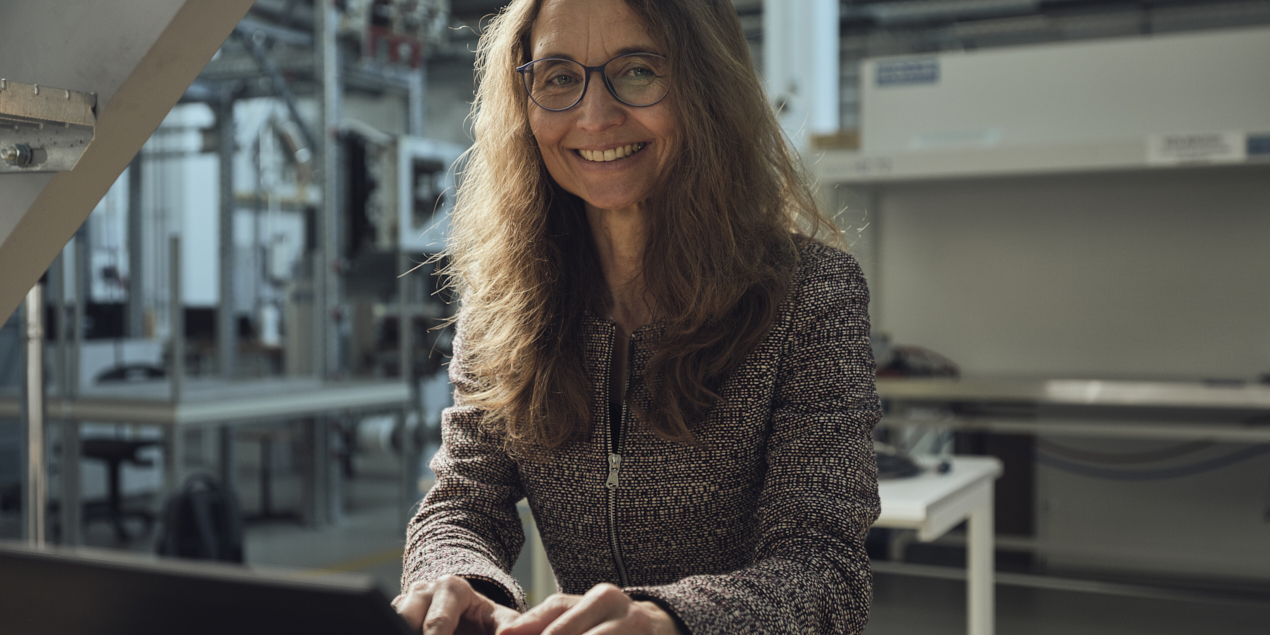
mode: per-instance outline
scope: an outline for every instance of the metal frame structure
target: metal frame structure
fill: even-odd
[[[345,87],[399,91],[408,99],[408,132],[420,135],[423,127],[423,73],[397,69],[373,62],[341,60],[337,35],[338,19],[332,0],[318,0],[313,34],[248,18],[232,30],[258,67],[244,72],[219,74],[213,63],[186,90],[181,100],[209,102],[215,112],[220,171],[219,264],[221,294],[216,341],[222,379],[213,391],[216,403],[206,403],[207,382],[185,378],[185,342],[181,296],[181,238],[172,236],[169,251],[171,310],[171,366],[168,381],[144,388],[144,399],[122,400],[79,395],[77,360],[84,331],[85,275],[77,275],[70,328],[60,322],[66,314],[59,266],[53,293],[57,304],[59,393],[52,402],[55,420],[62,420],[62,465],[78,467],[79,423],[84,420],[163,425],[169,459],[165,483],[169,493],[179,484],[182,437],[185,430],[211,427],[217,431],[222,476],[232,483],[233,429],[237,424],[279,418],[303,418],[311,456],[304,517],[316,525],[340,518],[338,471],[327,466],[333,438],[330,421],[320,416],[325,412],[393,411],[403,429],[409,412],[418,411],[418,388],[410,363],[403,363],[403,380],[365,384],[326,380],[344,378],[346,362],[340,345],[342,326],[341,189],[341,104]],[[241,98],[266,95],[281,98],[308,144],[322,159],[317,173],[322,189],[317,248],[312,264],[318,301],[313,304],[318,328],[317,379],[275,387],[282,395],[271,398],[247,395],[229,379],[235,376],[237,339],[233,307],[234,103]],[[142,283],[141,244],[141,162],[139,153],[131,162],[128,224],[130,268],[134,290]],[[62,541],[78,543],[78,470],[63,471]],[[412,443],[403,443],[403,511],[415,502],[418,465]],[[296,73],[294,56],[277,65],[265,45],[270,40],[313,49],[307,66]],[[301,118],[293,85],[320,90],[320,121],[311,127]],[[145,329],[141,294],[130,294],[127,332],[139,337]],[[31,509],[45,510],[47,498],[45,479],[29,478],[32,494],[25,497]],[[0,397],[0,414],[20,415],[26,401]],[[410,285],[400,282],[403,325],[416,313],[409,303]],[[83,230],[77,245],[77,269],[88,272],[88,247]],[[35,429],[28,435],[32,444],[44,444],[42,417],[25,416]],[[410,329],[405,327],[401,344],[403,361],[409,359]],[[32,453],[31,472],[46,473],[41,454]],[[42,512],[27,515],[31,523],[43,523]],[[43,390],[43,379],[30,383],[31,390]],[[31,528],[27,534],[44,537],[43,528]],[[252,82],[262,71],[269,83]],[[43,412],[42,402],[33,398],[31,405]],[[35,365],[43,354],[27,356]],[[410,260],[399,250],[398,263]],[[21,88],[9,80],[5,88]]]

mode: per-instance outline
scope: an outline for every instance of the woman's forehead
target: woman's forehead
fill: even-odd
[[[598,64],[624,52],[637,51],[660,52],[643,22],[623,0],[544,0],[530,34],[531,54],[533,58],[564,57],[588,64]]]

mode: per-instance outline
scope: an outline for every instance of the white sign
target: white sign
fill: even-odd
[[[1154,135],[1149,136],[1147,142],[1147,163],[1153,165],[1172,165],[1243,162],[1247,159],[1247,143],[1245,134],[1241,132],[1210,132],[1198,133]]]

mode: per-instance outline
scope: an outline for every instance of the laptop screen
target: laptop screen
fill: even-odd
[[[0,542],[0,631],[6,635],[126,635],[281,635],[291,633],[310,635],[406,635],[411,632],[391,606],[386,596],[366,577],[345,575],[315,579],[224,564],[165,560],[141,560],[118,553],[85,549],[36,551],[16,543]]]

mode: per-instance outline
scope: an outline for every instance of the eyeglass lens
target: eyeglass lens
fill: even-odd
[[[623,103],[636,107],[654,104],[663,98],[668,90],[667,63],[665,58],[656,55],[631,54],[616,57],[605,64],[603,71],[612,92]],[[539,106],[551,110],[563,110],[571,107],[580,101],[586,88],[586,68],[576,61],[549,58],[532,62],[524,71],[525,84],[531,97]]]

